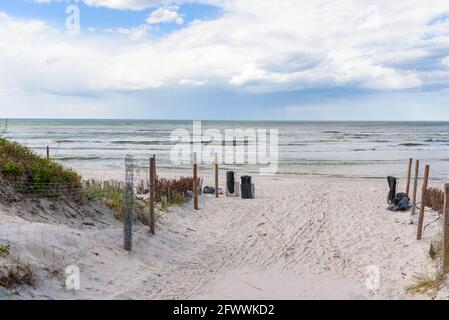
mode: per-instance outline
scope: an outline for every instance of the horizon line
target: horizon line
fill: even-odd
[[[364,119],[356,120],[344,120],[314,119],[302,120],[298,119],[294,120],[268,119],[194,119],[156,118],[37,118],[27,117],[19,118],[13,117],[9,118],[7,117],[5,118],[0,118],[0,121],[19,120],[36,120],[40,121],[57,120],[81,120],[90,121],[94,120],[105,121],[118,121],[116,120],[125,121],[186,121],[223,122],[372,122],[395,123],[421,123],[425,122],[432,123],[442,123],[449,122],[449,118],[448,120],[368,120]]]

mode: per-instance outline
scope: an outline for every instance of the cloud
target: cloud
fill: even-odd
[[[131,10],[138,11],[143,10],[154,7],[163,6],[167,6],[175,4],[196,3],[201,3],[215,5],[225,4],[228,0],[75,0],[78,1],[82,1],[87,5],[93,7],[101,7],[113,9],[124,10]],[[60,2],[64,0],[31,0],[38,3],[43,3]]]
[[[163,0],[76,0],[81,1],[85,3],[86,5],[94,7],[103,7],[113,9],[126,10],[124,9],[133,10],[142,10],[162,4],[173,2],[168,0],[167,1]],[[31,0],[38,3],[43,3],[60,2],[63,0]]]
[[[376,64],[374,60],[368,55],[354,50],[337,50],[329,52],[324,63],[329,69],[329,73],[333,74],[334,81],[338,84],[359,83],[361,87],[372,89],[403,89],[419,87],[422,81],[414,74],[408,71],[399,71],[390,67],[386,67],[381,64]]]
[[[162,7],[157,9],[152,12],[146,20],[146,22],[150,24],[169,23],[183,24],[184,23],[184,19],[183,18],[178,12],[179,7],[174,7],[166,8]]]
[[[109,33],[113,33],[126,36],[131,40],[136,41],[141,40],[147,37],[149,31],[158,29],[150,25],[144,24],[141,25],[136,27],[126,28],[111,28],[101,29],[101,31]],[[93,29],[89,29],[88,31],[94,32],[97,30]]]
[[[183,85],[215,87],[225,90],[256,92],[269,92],[334,88],[350,88],[354,90],[402,90],[436,86],[445,88],[449,86],[447,75],[442,73],[440,65],[426,63],[442,53],[449,52],[449,35],[444,18],[429,24],[434,18],[449,10],[449,3],[445,0],[428,0],[425,4],[420,0],[376,1],[376,6],[367,6],[366,1],[352,0],[337,2],[328,0],[318,1],[237,0],[211,1],[201,1],[222,6],[223,14],[215,19],[204,21],[197,20],[165,35],[154,37],[142,36],[152,32],[146,25],[129,29],[112,29],[108,36],[94,32],[73,36],[55,29],[41,21],[20,20],[4,14],[0,15],[0,91],[77,92],[125,91],[145,90]],[[88,5],[135,10],[156,6],[148,19],[150,23],[174,22],[181,23],[182,19],[176,7],[190,1],[156,1],[84,0]],[[418,70],[417,65],[427,65]],[[123,40],[123,34],[130,38]]]
[[[449,56],[445,57],[442,61],[443,65],[447,66],[448,68],[449,66]]]
[[[150,0],[83,0],[87,5],[97,7],[103,7],[115,9],[121,9],[142,10],[156,5],[166,1]]]
[[[206,81],[190,79],[182,79],[179,83],[179,84],[189,86],[202,86],[206,84],[208,82]]]

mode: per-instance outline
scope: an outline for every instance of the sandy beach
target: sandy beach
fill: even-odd
[[[153,317],[158,310],[168,318],[186,317],[282,316],[304,310],[296,304],[285,309],[277,300],[449,300],[449,0],[408,1],[174,0],[2,0],[0,10],[0,300],[147,300],[144,313]]]
[[[61,268],[70,262],[79,267],[81,274],[81,289],[75,292],[64,290],[57,279],[40,279],[35,289],[22,289],[12,295],[6,291],[0,291],[0,298],[123,299],[412,299],[449,298],[449,291],[444,288],[434,297],[427,295],[411,295],[404,289],[414,281],[413,276],[420,273],[434,273],[435,268],[428,255],[430,242],[441,232],[441,220],[426,227],[422,241],[416,241],[416,215],[411,225],[409,212],[394,213],[386,210],[387,183],[380,179],[329,179],[279,176],[265,177],[255,176],[256,199],[250,200],[228,197],[202,196],[200,211],[194,211],[191,204],[171,208],[168,212],[158,213],[156,236],[149,237],[147,225],[134,224],[133,251],[129,253],[123,250],[123,226],[108,213],[86,213],[84,218],[90,223],[70,224],[68,217],[59,217],[58,222],[39,219],[25,212],[27,208],[0,206],[0,240],[9,240],[12,248],[21,248],[14,253],[32,262]],[[380,273],[379,288],[370,290],[366,285],[368,266],[376,266]],[[437,213],[428,210],[425,217],[425,224],[437,219]],[[52,254],[45,254],[48,243],[52,243]],[[205,176],[206,185],[212,178]]]

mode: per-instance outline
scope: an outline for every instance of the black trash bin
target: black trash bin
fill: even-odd
[[[227,171],[226,174],[226,183],[227,193],[230,194],[234,194],[235,188],[235,173],[232,171]]]
[[[241,182],[242,186],[244,184],[251,184],[251,181],[252,177],[250,176],[242,176],[241,178]]]
[[[253,179],[249,176],[242,176],[241,179],[241,195],[242,199],[251,199],[253,198],[252,191],[252,186],[251,179]]]

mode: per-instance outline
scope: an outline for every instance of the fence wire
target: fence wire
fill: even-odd
[[[0,187],[4,190],[14,191],[20,194],[28,196],[35,197],[56,198],[60,196],[78,196],[82,194],[82,183],[43,183],[15,181],[10,181],[0,180]]]

